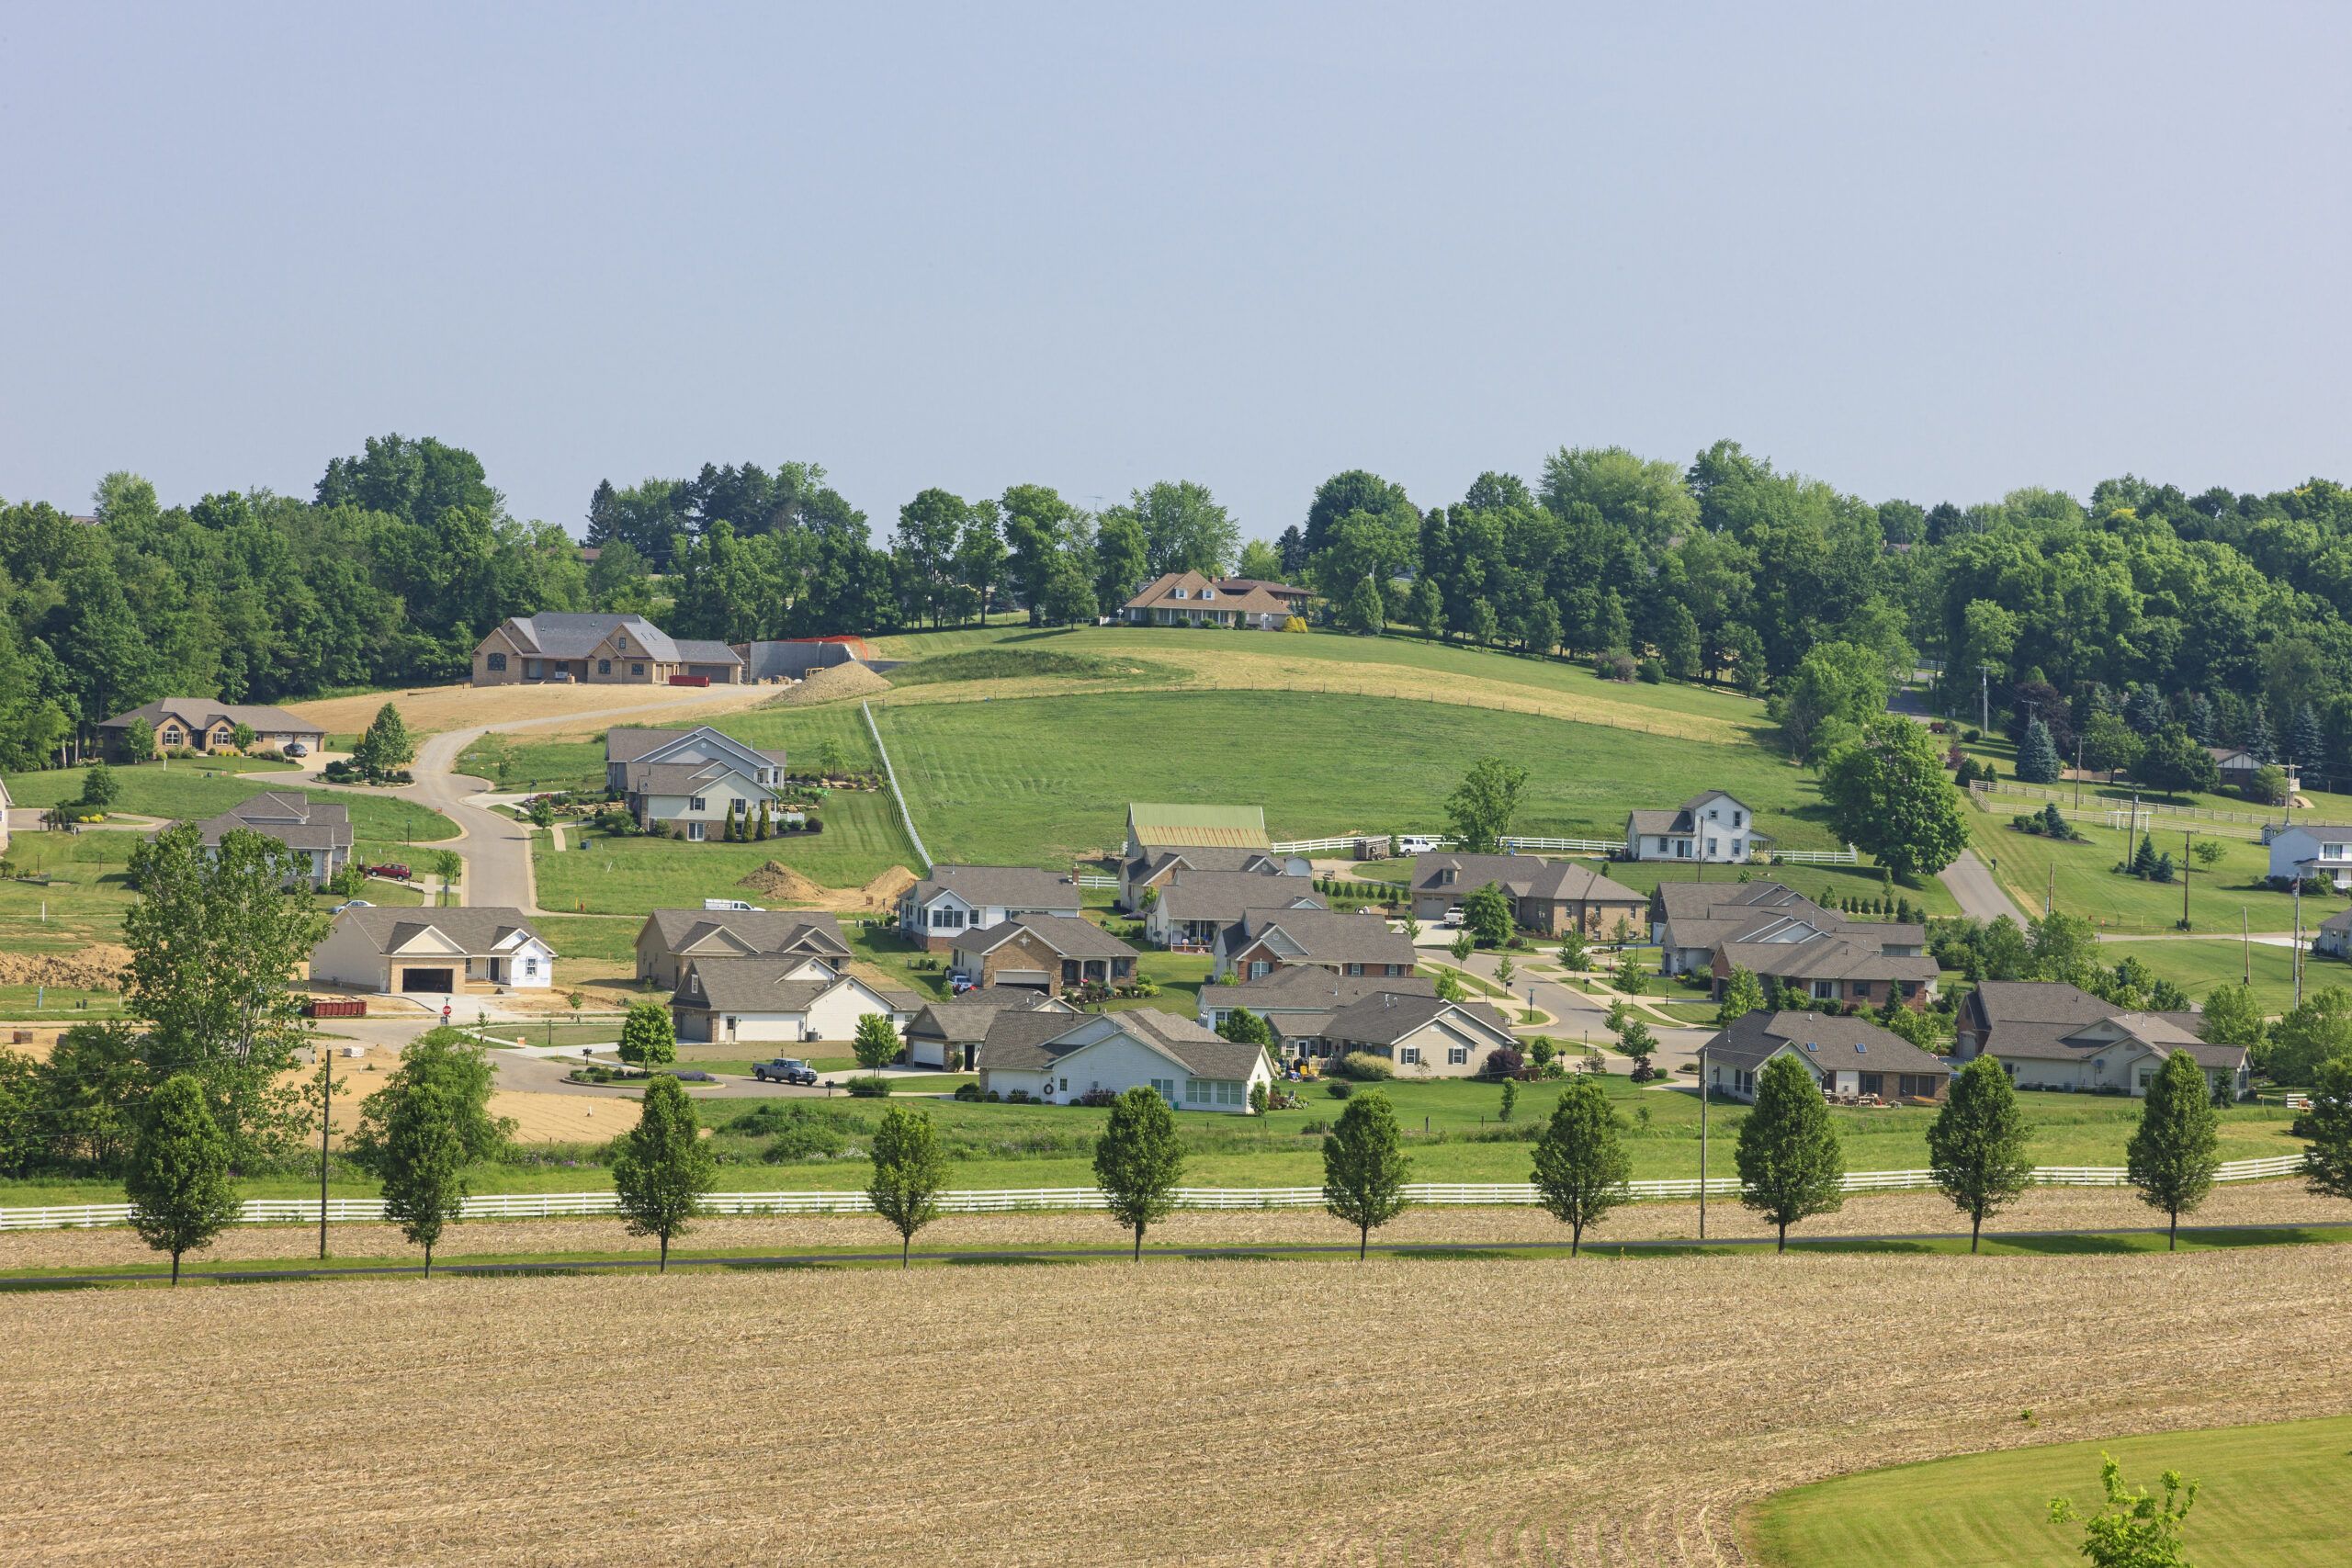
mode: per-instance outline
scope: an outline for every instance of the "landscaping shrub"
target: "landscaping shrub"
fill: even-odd
[[[1026,1090],[1015,1090],[1008,1092],[1004,1097],[1004,1102],[1014,1104],[1026,1104],[1033,1103],[1032,1098]],[[997,1097],[992,1090],[989,1098],[993,1101]]]
[[[983,1098],[977,1083],[966,1083],[959,1086],[956,1090],[953,1098],[959,1101],[971,1102],[978,1102]]]
[[[787,1125],[763,1149],[762,1159],[768,1164],[796,1163],[832,1156],[840,1153],[845,1141],[840,1134],[828,1127],[807,1122]]]
[[[878,1077],[855,1077],[849,1080],[847,1086],[848,1093],[854,1098],[888,1098],[890,1091],[888,1079]]]
[[[1328,1081],[1326,1087],[1328,1095],[1334,1099],[1344,1100],[1350,1098],[1353,1091],[1353,1084],[1343,1078],[1335,1078]]]
[[[1389,1080],[1395,1077],[1394,1067],[1387,1059],[1364,1052],[1351,1052],[1340,1058],[1333,1070],[1344,1077],[1360,1081],[1375,1082]]]

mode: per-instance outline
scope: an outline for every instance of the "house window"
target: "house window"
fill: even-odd
[[[537,977],[539,972],[539,959],[536,956],[527,956],[525,961],[525,968],[524,973],[526,977]]]
[[[1204,588],[1202,592],[1200,597],[1204,600],[1214,600],[1216,595],[1216,591],[1212,588]]]
[[[1187,1077],[1185,1085],[1185,1098],[1187,1101],[1197,1103],[1207,1103],[1211,1097],[1208,1082],[1195,1077]]]
[[[166,728],[162,736],[163,742],[167,745],[176,746],[184,743],[184,732],[176,727]]]
[[[2152,1082],[2154,1075],[2152,1070],[2143,1068],[2139,1071],[2137,1077],[2138,1087],[2143,1091],[2148,1089]]]
[[[1834,999],[1836,992],[1836,981],[1817,980],[1811,984],[1811,996],[1815,999]]]
[[[1250,978],[1256,979],[1264,977],[1270,972],[1270,964],[1265,960],[1252,960],[1249,966]]]
[[[610,675],[612,669],[612,662],[610,659],[599,659],[597,671],[601,675]]]
[[[1876,1073],[1864,1073],[1860,1076],[1860,1093],[1875,1095],[1883,1093],[1883,1075]]]
[[[632,662],[630,666],[630,675],[640,678],[645,672],[645,665],[641,662]]]
[[[1344,973],[1350,977],[1361,977],[1363,973],[1363,966],[1358,963],[1349,963],[1344,967]]]
[[[1448,1051],[1448,1065],[1459,1066],[1466,1065],[1469,1054],[1467,1046],[1449,1046]]]
[[[1171,1078],[1151,1078],[1149,1087],[1164,1100],[1172,1104],[1176,1099],[1176,1090],[1175,1080]]]
[[[1176,587],[1171,593],[1171,598],[1181,600],[1190,597],[1187,590],[1182,587]]]
[[[1241,1102],[1240,1086],[1238,1082],[1231,1080],[1218,1080],[1216,1084],[1216,1096],[1217,1104],[1228,1106],[1237,1105]]]
[[[699,820],[688,823],[688,837],[691,841],[703,841],[705,838],[705,823]]]
[[[1406,1046],[1398,1049],[1398,1060],[1402,1065],[1418,1065],[1420,1060],[1420,1053],[1418,1047]]]
[[[698,796],[690,797],[689,806],[691,810],[698,812],[706,809],[706,797]]]
[[[487,654],[485,662],[487,670],[493,671],[504,671],[508,666],[508,656],[503,652],[493,651]]]

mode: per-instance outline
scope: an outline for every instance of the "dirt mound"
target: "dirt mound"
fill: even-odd
[[[836,890],[826,887],[780,862],[771,860],[758,869],[740,879],[738,885],[780,903],[820,904],[829,903],[839,896]]]
[[[821,670],[763,705],[773,706],[814,705],[865,696],[890,689],[890,682],[863,664],[853,661]]]
[[[866,908],[886,912],[895,908],[901,896],[920,880],[905,866],[894,866],[870,881],[859,891]]]
[[[50,953],[0,953],[0,986],[41,985],[85,990],[109,990],[120,987],[122,972],[130,956],[128,950],[114,944],[96,943],[73,952]]]

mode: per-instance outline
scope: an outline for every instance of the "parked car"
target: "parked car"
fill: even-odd
[[[756,1080],[810,1086],[817,1084],[818,1075],[805,1061],[790,1058],[776,1058],[753,1065],[753,1076]]]
[[[707,911],[737,912],[764,912],[763,908],[740,899],[707,898],[703,899],[703,908]]]
[[[1460,905],[1448,908],[1442,919],[1442,926],[1448,929],[1459,929],[1464,924],[1464,913]]]
[[[353,909],[374,908],[373,904],[368,900],[354,899],[340,904],[333,908],[330,914],[338,915]]]
[[[382,879],[405,882],[412,878],[412,871],[406,864],[393,863],[363,867],[365,874],[369,876]]]
[[[962,971],[951,971],[948,977],[952,995],[961,995],[975,988],[976,982],[973,977]]]
[[[305,743],[296,741],[288,743],[282,748],[281,754],[288,758],[299,759],[309,754],[309,749]]]

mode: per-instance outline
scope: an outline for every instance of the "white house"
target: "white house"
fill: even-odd
[[[1380,991],[1337,1010],[1321,1022],[1315,1038],[1295,1038],[1285,1030],[1285,1042],[1301,1055],[1328,1059],[1362,1052],[1389,1060],[1400,1077],[1468,1077],[1479,1073],[1493,1052],[1520,1047],[1505,1017],[1485,1001],[1453,1002],[1432,995]]]
[[[547,988],[552,985],[555,952],[517,908],[487,907],[457,908],[371,908],[345,909],[311,953],[311,980],[316,984],[392,993],[444,994]]]
[[[2312,940],[2312,950],[2315,954],[2352,960],[2352,910],[2345,910],[2332,916],[2320,923]]]
[[[1078,919],[1082,899],[1074,876],[1031,867],[940,864],[901,896],[898,912],[900,933],[934,953],[951,952],[967,931],[994,927],[1023,914],[1048,914]]]
[[[2267,829],[2270,877],[2290,881],[2300,875],[2322,877],[2339,891],[2352,890],[2352,825],[2306,821]]]
[[[854,1040],[863,1016],[880,1013],[901,1031],[918,1005],[912,997],[887,992],[812,956],[787,954],[739,958],[696,958],[687,960],[670,1004],[678,1038],[708,1043],[746,1042],[797,1043]]]
[[[1754,849],[1771,840],[1755,829],[1753,811],[1737,799],[1720,790],[1702,793],[1671,810],[1635,810],[1628,814],[1625,833],[1626,858],[1636,861],[1702,861],[1713,863],[1745,863]]]
[[[981,1091],[1009,1097],[1016,1093],[1050,1103],[1071,1103],[1095,1092],[1122,1093],[1134,1087],[1151,1087],[1174,1109],[1248,1115],[1252,1087],[1272,1082],[1268,1059],[1262,1048],[1227,1041],[1191,1021],[1148,1008],[1076,1017],[1057,1030],[1033,1014],[1000,1014],[999,1022],[1023,1026],[1023,1034],[992,1028],[978,1056]]]
[[[772,788],[782,784],[787,764],[785,751],[754,749],[707,725],[689,729],[615,728],[605,735],[607,788],[616,793],[628,789],[628,769],[639,764],[688,764],[728,763],[758,784]]]
[[[775,802],[775,790],[757,782],[754,773],[726,760],[695,762],[631,763],[627,770],[626,800],[629,814],[649,832],[669,832],[674,824],[689,840],[699,841],[722,836],[730,815],[751,822],[762,804]]]

